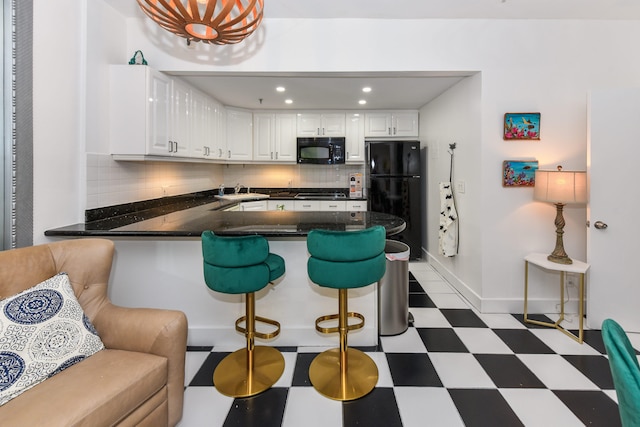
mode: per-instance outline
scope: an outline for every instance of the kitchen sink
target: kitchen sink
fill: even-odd
[[[222,196],[215,196],[218,198],[224,200],[236,201],[253,199],[251,200],[260,199],[266,199],[270,197],[270,196],[266,194],[256,193],[239,193],[237,194],[226,194]]]

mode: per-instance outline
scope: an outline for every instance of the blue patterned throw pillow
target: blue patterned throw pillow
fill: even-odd
[[[37,384],[105,348],[93,326],[84,313],[75,296],[66,273],[61,273],[35,286],[9,298],[0,301],[0,406]]]

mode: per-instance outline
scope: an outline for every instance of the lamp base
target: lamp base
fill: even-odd
[[[565,265],[572,264],[573,262],[571,258],[570,258],[566,255],[562,256],[551,254],[546,258],[550,261],[561,264],[567,264]]]
[[[565,222],[563,216],[563,210],[564,204],[560,203],[556,203],[556,217],[554,223],[556,227],[556,243],[555,247],[553,251],[547,258],[549,261],[561,264],[571,264],[574,262],[568,256],[564,249],[563,242],[563,238]]]

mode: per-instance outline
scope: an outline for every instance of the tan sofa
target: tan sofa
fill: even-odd
[[[0,407],[0,425],[5,426],[139,426],[175,426],[182,417],[184,388],[184,367],[186,350],[187,320],[183,312],[168,310],[118,307],[112,304],[106,294],[114,252],[114,243],[104,239],[78,239],[0,252],[0,299],[16,294],[61,272],[67,273],[77,297],[85,313],[97,330],[105,349],[66,369],[23,393]]]

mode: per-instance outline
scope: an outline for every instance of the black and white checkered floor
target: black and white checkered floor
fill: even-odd
[[[378,346],[364,349],[375,361],[379,369],[379,381],[373,392],[361,399],[343,403],[324,398],[311,387],[308,377],[308,367],[314,356],[324,348],[282,348],[286,365],[284,374],[273,388],[255,397],[235,400],[218,393],[212,383],[212,375],[217,363],[228,353],[214,348],[188,348],[184,415],[179,427],[220,426],[293,427],[362,426],[366,427],[455,426],[613,426],[620,425],[615,393],[599,329],[585,331],[585,343],[580,345],[557,330],[523,324],[521,315],[497,314],[480,314],[470,308],[464,299],[425,262],[410,262],[410,309],[415,323],[404,334],[381,338]],[[629,334],[635,349],[640,348],[640,335]],[[546,316],[533,317],[549,321]]]

